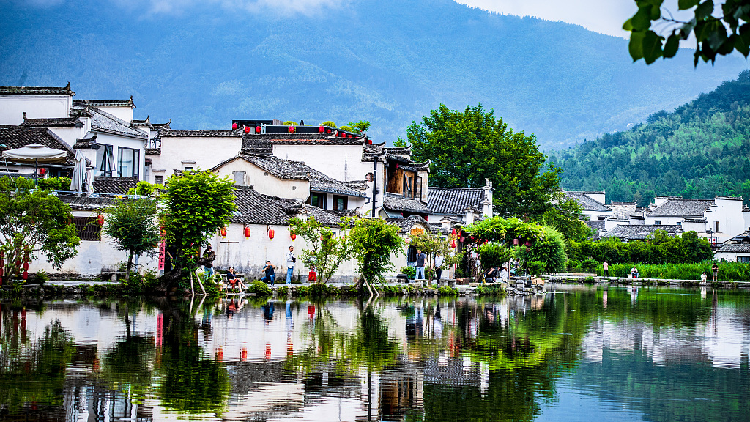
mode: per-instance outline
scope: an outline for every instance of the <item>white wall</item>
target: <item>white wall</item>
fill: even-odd
[[[69,111],[72,104],[72,96],[64,95],[0,95],[0,124],[5,125],[20,125],[23,121],[23,112],[27,112],[27,118],[62,118],[69,117]]]
[[[282,179],[277,177],[242,159],[238,159],[223,166],[216,172],[220,177],[228,176],[230,180],[234,180],[234,171],[245,171],[245,186],[253,186],[254,190],[260,193],[271,196],[276,196],[287,199],[306,201],[310,194],[310,184],[308,180],[292,179]]]
[[[84,127],[50,127],[49,129],[71,147],[75,145],[76,140],[83,137],[87,133],[87,129]]]
[[[742,199],[718,197],[715,199],[716,207],[711,207],[710,211],[705,213],[708,222],[707,226],[713,230],[715,229],[715,222],[719,221],[719,232],[713,235],[718,238],[718,243],[722,243],[727,240],[747,230],[744,220],[742,210]]]
[[[321,145],[317,143],[311,143],[311,145],[273,144],[273,154],[279,158],[300,161],[317,170],[337,180],[344,181],[364,180],[366,174],[373,171],[373,162],[362,162],[363,145]]]
[[[129,124],[132,123],[133,117],[133,108],[129,106],[113,106],[109,107],[103,106],[97,106],[97,108],[118,118],[124,121]],[[148,133],[148,130],[144,130],[145,133]]]
[[[155,175],[163,175],[165,181],[174,173],[174,169],[183,170],[186,165],[196,169],[209,170],[223,161],[235,156],[240,152],[242,145],[242,140],[240,136],[230,137],[208,137],[202,136],[182,137],[162,136],[161,154],[152,156],[153,163],[152,167]],[[194,161],[196,164],[184,164],[183,161]],[[158,170],[165,170],[159,173]]]

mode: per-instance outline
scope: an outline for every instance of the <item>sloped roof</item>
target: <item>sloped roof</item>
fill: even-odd
[[[73,103],[74,106],[83,106],[106,107],[126,107],[135,108],[132,95],[128,100],[74,100]]]
[[[251,187],[239,186],[235,186],[235,203],[237,206],[237,214],[231,218],[232,222],[243,224],[265,224],[284,225],[288,224],[289,219],[295,216],[302,208],[301,202],[260,194]]]
[[[717,252],[742,253],[750,253],[750,229],[724,242]]]
[[[607,206],[589,196],[587,192],[563,191],[563,195],[568,199],[572,199],[578,202],[582,207],[584,211],[597,211],[601,212],[612,211]]]
[[[236,131],[228,130],[173,130],[169,128],[171,122],[163,125],[152,124],[156,127],[160,127],[159,134],[162,137],[239,137],[242,135]]]
[[[140,130],[133,128],[126,122],[113,115],[95,107],[87,107],[87,111],[91,112],[92,118],[92,129],[101,132],[143,139],[148,139],[148,134]]]
[[[648,216],[655,217],[684,216],[704,216],[704,214],[711,206],[715,204],[715,200],[695,199],[671,198],[666,201],[666,202],[647,213]]]
[[[69,117],[65,118],[49,118],[27,119],[22,123],[22,126],[37,127],[79,127],[83,125],[83,124],[78,117]]]
[[[430,209],[425,203],[415,199],[412,199],[386,193],[384,196],[384,200],[383,207],[390,210],[399,211],[403,211],[430,214]]]
[[[617,237],[624,240],[644,240],[651,234],[658,230],[666,231],[668,235],[673,236],[680,235],[683,231],[681,225],[618,225],[610,231],[601,235],[601,237]]]
[[[139,180],[137,177],[100,177],[94,177],[93,184],[94,192],[101,193],[105,193],[118,194],[122,195],[127,194],[128,190],[132,188],[135,188]]]
[[[72,96],[76,94],[70,89],[70,84],[69,81],[66,87],[54,87],[32,86],[0,86],[0,95],[68,95]]]
[[[30,144],[41,144],[54,149],[63,150],[67,152],[67,165],[74,165],[75,154],[72,148],[64,141],[46,127],[33,127],[9,125],[7,126],[0,126],[0,144],[4,144],[6,147],[0,147],[0,151],[19,148],[23,147]]]
[[[428,200],[427,205],[433,214],[461,215],[465,213],[467,209],[481,210],[481,203],[484,198],[484,189],[480,188],[438,188],[430,187],[428,190]]]
[[[406,218],[386,218],[386,223],[397,225],[402,233],[407,232],[416,224],[423,226],[426,230],[430,231],[434,231],[432,227],[428,223],[425,219],[420,216],[412,215]]]
[[[74,210],[88,211],[99,210],[114,204],[115,198],[111,196],[101,196],[97,195],[91,196],[83,195],[79,196],[72,194],[57,194],[58,198],[63,202],[69,205]]]
[[[332,178],[319,171],[308,166],[304,162],[282,159],[272,155],[238,155],[219,164],[211,170],[215,171],[227,164],[237,160],[243,160],[254,165],[263,170],[281,179],[309,180],[311,191],[339,194],[350,196],[363,197],[365,196],[363,192],[352,188],[345,183]]]

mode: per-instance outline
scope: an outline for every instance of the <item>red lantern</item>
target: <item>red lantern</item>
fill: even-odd
[[[220,233],[222,237],[226,237],[227,233],[227,231],[226,227],[222,227],[220,230]]]
[[[296,240],[297,236],[295,233],[291,233],[291,238],[293,241]]]
[[[275,233],[274,229],[269,229],[268,232],[269,239],[273,239],[275,237]]]
[[[24,271],[22,275],[23,280],[27,280],[28,278],[28,272],[26,271]]]
[[[245,226],[244,229],[244,234],[246,238],[249,238],[250,236],[250,228],[249,226]]]
[[[294,133],[295,131],[295,127],[290,125],[288,129],[289,129],[289,133]]]
[[[250,132],[250,127],[247,127],[247,125],[244,129],[244,133],[249,134]]]
[[[101,226],[103,226],[104,222],[104,216],[102,214],[98,214],[97,219],[97,223]]]
[[[451,242],[451,248],[456,248],[457,246],[456,241],[454,238]]]
[[[451,232],[452,233],[450,234],[455,236],[457,233],[456,229],[454,227]]]
[[[1,265],[0,267],[0,277],[2,277],[4,272],[4,269]]]
[[[232,125],[232,129],[234,130],[238,129],[238,125],[235,121]]]
[[[321,124],[318,129],[319,129],[319,133],[324,133],[324,128]]]
[[[29,267],[29,263],[28,262],[24,262],[22,268],[25,270],[23,271],[28,271]]]
[[[256,134],[260,134],[261,132],[261,128],[260,126],[256,126],[255,130]]]
[[[369,138],[367,138],[367,143],[368,145],[372,145],[373,144],[373,140]]]
[[[45,168],[40,168],[39,171],[39,175],[43,176],[46,175],[47,171],[47,169]]]
[[[327,133],[329,134],[332,133],[332,129],[327,129],[326,132]]]

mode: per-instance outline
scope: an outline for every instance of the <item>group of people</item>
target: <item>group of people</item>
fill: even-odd
[[[418,249],[417,249],[415,265],[415,280],[422,280],[426,279],[425,272],[427,257],[426,253]],[[434,257],[433,267],[435,271],[435,279],[439,282],[441,278],[442,274],[442,268],[444,261],[444,256],[438,255]]]
[[[213,262],[215,259],[215,253],[212,249],[212,245],[207,245],[200,262],[204,268],[204,272],[208,277],[212,277],[214,273],[213,268]],[[292,279],[297,258],[294,253],[294,246],[289,246],[288,252],[285,257],[287,270],[286,275],[286,284],[291,284]],[[270,260],[267,260],[265,265],[262,270],[263,276],[260,280],[273,286],[275,285],[276,275],[276,266],[273,265]],[[246,287],[241,278],[236,273],[234,267],[230,267],[226,275],[226,279],[230,289],[238,288],[243,291]],[[308,276],[308,282],[314,282],[318,279],[315,267],[311,266]],[[219,287],[223,291],[224,284],[220,283]]]
[[[485,281],[488,283],[493,283],[498,281],[505,282],[509,281],[509,273],[506,267],[504,266],[502,267],[490,267],[485,274]]]

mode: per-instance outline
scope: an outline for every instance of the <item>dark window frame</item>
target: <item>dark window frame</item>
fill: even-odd
[[[346,196],[341,196],[335,195],[334,194],[332,203],[333,209],[334,211],[338,211],[342,212],[347,210],[348,208],[348,197]],[[338,207],[340,201],[344,202],[343,203],[343,208]]]
[[[77,217],[73,216],[72,222],[75,226],[77,235],[81,240],[90,241],[100,241],[102,228],[99,224],[97,217]]]

